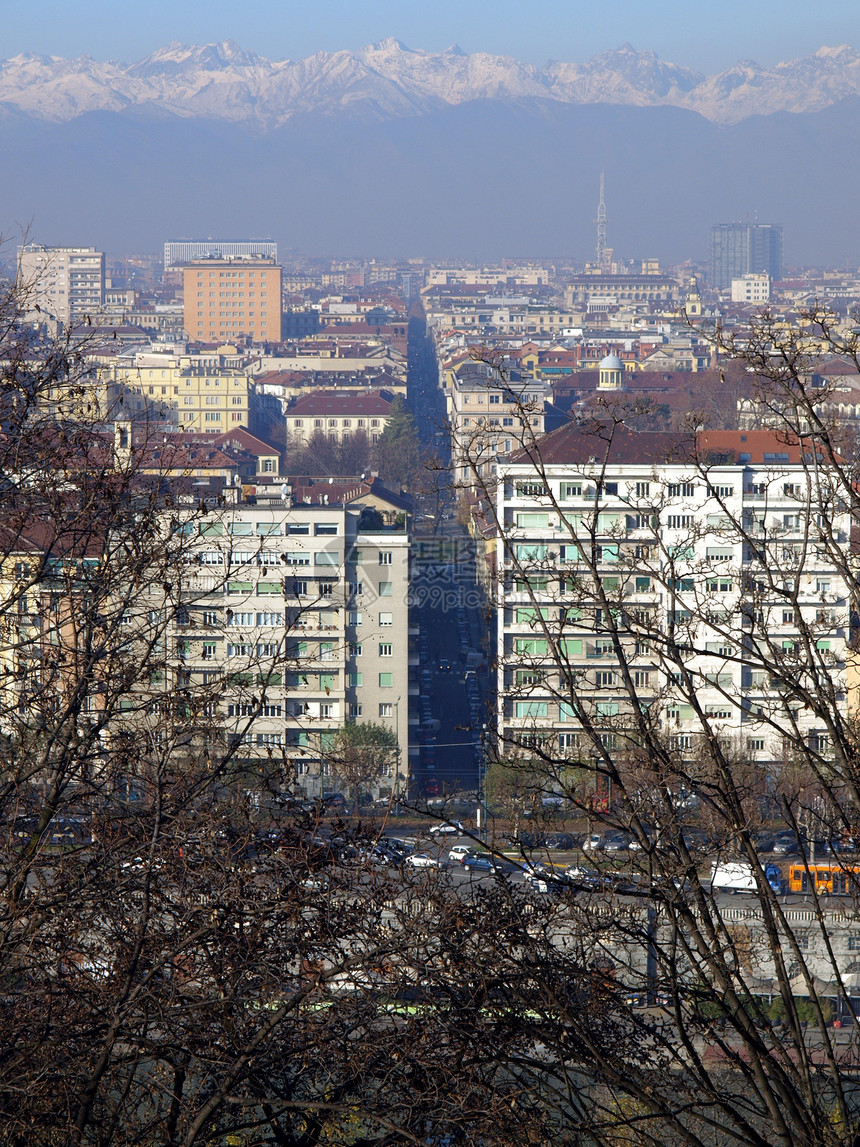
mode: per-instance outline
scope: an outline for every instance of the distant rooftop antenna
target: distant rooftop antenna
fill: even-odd
[[[596,222],[597,228],[597,265],[603,271],[607,271],[607,215],[604,196],[605,186],[605,173],[601,170],[600,179],[600,195]]]

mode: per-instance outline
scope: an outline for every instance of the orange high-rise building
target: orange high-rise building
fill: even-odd
[[[187,334],[192,340],[223,343],[247,334],[256,341],[280,342],[281,338],[281,312],[282,268],[271,259],[260,257],[233,257],[223,259],[209,258],[193,261],[184,268],[184,325]]]

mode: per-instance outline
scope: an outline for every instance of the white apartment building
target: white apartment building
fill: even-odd
[[[731,302],[764,303],[770,302],[772,281],[768,273],[750,273],[736,279],[731,279]]]
[[[397,761],[388,773],[367,786],[374,796],[406,792],[408,785],[408,602],[409,534],[401,529],[364,529],[360,505],[295,504],[286,491],[258,489],[252,502],[238,501],[187,522],[192,535],[191,556],[182,587],[182,608],[168,635],[173,661],[160,686],[167,690],[187,686],[192,696],[207,685],[224,682],[205,711],[210,744],[232,745],[251,776],[272,760],[293,777],[293,789],[312,796],[341,789],[327,756],[335,732],[347,722],[379,722],[393,731],[398,739]],[[152,610],[151,602],[143,599],[141,609]]]
[[[444,373],[446,403],[452,444],[452,470],[457,484],[470,483],[475,470],[483,476],[491,474],[497,460],[512,453],[544,433],[546,403],[553,397],[550,383],[522,376],[516,371],[501,371],[492,364],[470,360]]]
[[[104,303],[105,261],[104,253],[96,251],[94,247],[48,247],[38,244],[26,244],[18,249],[18,285],[28,321],[53,318],[65,325],[84,322],[89,318],[96,326]]]
[[[637,434],[615,427],[593,435],[567,425],[542,439],[540,467],[522,455],[499,459],[496,504],[501,530],[498,542],[498,725],[503,751],[513,754],[537,741],[553,753],[572,757],[595,742],[582,731],[588,721],[606,745],[623,750],[625,733],[647,707],[672,749],[689,756],[707,732],[728,740],[744,759],[764,762],[784,759],[799,744],[826,755],[829,735],[821,714],[829,707],[845,715],[852,686],[848,639],[851,610],[850,519],[837,479],[806,442],[792,444],[775,431],[701,432],[696,439],[674,434]]]

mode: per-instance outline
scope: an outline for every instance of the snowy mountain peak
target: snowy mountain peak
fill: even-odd
[[[569,104],[603,104],[682,107],[719,123],[733,123],[752,115],[819,110],[860,93],[860,52],[848,45],[820,48],[812,55],[766,68],[746,59],[712,77],[660,59],[654,51],[637,49],[626,42],[583,63],[554,61],[539,69],[508,57],[479,52],[468,54],[455,44],[440,52],[412,49],[392,36],[356,51],[319,52],[307,59],[271,61],[228,40],[202,45],[173,42],[132,65],[99,62],[85,56],[71,60],[28,53],[0,62],[0,104],[36,118],[63,122],[94,110],[129,110],[138,106],[181,117],[205,117],[270,128],[283,124],[298,113],[357,114],[383,119],[421,115],[436,108],[480,100],[548,100]]]

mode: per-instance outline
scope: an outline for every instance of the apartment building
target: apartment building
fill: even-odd
[[[545,404],[553,397],[550,383],[523,376],[516,370],[501,371],[492,364],[468,359],[455,368],[443,371],[444,390],[451,436],[453,474],[458,483],[470,483],[474,470],[483,475],[491,474],[498,458],[510,454],[545,432]]]
[[[738,303],[766,303],[771,300],[772,280],[767,272],[745,274],[731,281],[731,301]]]
[[[639,713],[647,709],[673,750],[692,756],[708,732],[728,741],[743,759],[765,762],[783,759],[800,744],[826,755],[829,734],[814,700],[819,693],[844,714],[849,707],[848,642],[851,612],[850,518],[837,476],[807,442],[790,442],[774,431],[702,432],[695,439],[675,434],[637,434],[609,426],[592,435],[567,425],[541,440],[540,467],[523,454],[499,459],[496,504],[501,530],[497,544],[498,668],[498,725],[502,742],[513,754],[536,742],[572,759],[594,743],[582,730],[589,723],[608,746],[622,751]]]
[[[166,690],[183,683],[193,692],[216,680],[224,683],[215,706],[208,707],[208,735],[231,747],[252,773],[274,759],[292,773],[294,788],[312,796],[341,788],[330,755],[335,734],[346,722],[378,722],[396,734],[399,750],[392,768],[366,785],[375,796],[407,791],[408,783],[408,598],[409,534],[404,530],[369,527],[362,505],[296,504],[285,490],[257,485],[250,501],[237,501],[189,524],[194,533],[191,558],[182,587],[183,607],[167,638],[176,655],[163,683]]]
[[[317,434],[322,434],[332,442],[339,443],[356,434],[364,434],[370,442],[377,443],[391,415],[392,397],[379,391],[364,393],[314,391],[291,401],[284,415],[288,438],[292,444],[306,443]]]
[[[95,359],[84,393],[78,383],[70,390],[59,384],[47,394],[46,411],[57,417],[68,416],[86,403],[88,417],[130,418],[136,421],[158,421],[168,428],[177,428],[189,432],[215,434],[244,427],[252,428],[255,388],[241,356],[217,353],[207,354],[188,353],[181,344],[171,349],[134,349],[101,366]]]
[[[105,255],[93,247],[50,247],[39,244],[27,244],[17,249],[18,285],[27,319],[31,321],[54,318],[66,326],[90,321],[95,324],[103,306],[105,283]]]
[[[190,338],[203,342],[221,342],[245,336],[256,342],[279,342],[281,338],[282,268],[271,258],[234,256],[227,258],[206,258],[190,262],[183,270],[185,331]]]

